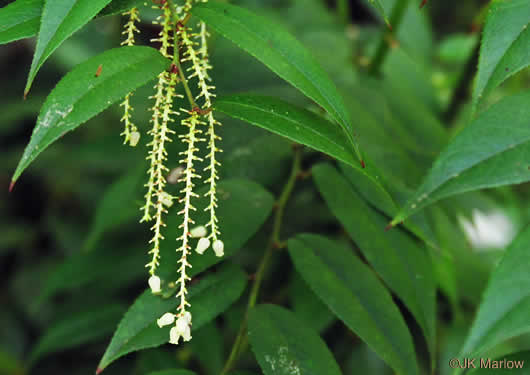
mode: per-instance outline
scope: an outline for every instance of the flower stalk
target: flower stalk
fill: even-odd
[[[129,92],[120,105],[124,107],[124,113],[120,121],[124,123],[124,130],[120,135],[124,136],[124,144],[129,143],[130,147],[134,147],[139,143],[140,135],[137,128],[131,119],[132,115],[131,113],[133,109],[130,103],[130,99],[134,92]],[[120,44],[126,46],[133,46],[135,43],[135,33],[139,33],[139,31],[135,24],[140,23],[139,12],[137,8],[133,8],[122,14],[125,16],[129,16],[128,22],[124,26],[123,35],[126,35],[126,39]]]
[[[197,143],[203,140],[199,135],[203,132],[197,127],[203,123],[196,112],[188,111],[189,118],[182,120],[181,124],[189,129],[187,134],[178,136],[183,142],[187,144],[187,150],[179,154],[185,156],[179,162],[185,164],[185,168],[180,182],[185,184],[184,188],[180,192],[184,196],[179,200],[183,207],[179,214],[183,216],[183,220],[179,227],[182,231],[182,235],[177,240],[181,242],[180,247],[176,251],[180,252],[179,269],[179,290],[176,297],[181,299],[178,309],[180,314],[185,313],[186,309],[189,304],[186,299],[187,292],[186,283],[190,278],[187,274],[187,268],[192,266],[187,259],[190,252],[190,237],[191,239],[190,226],[195,223],[191,218],[191,212],[196,210],[192,203],[192,199],[199,197],[194,191],[195,184],[193,180],[201,176],[195,172],[194,163],[203,160],[197,154]]]

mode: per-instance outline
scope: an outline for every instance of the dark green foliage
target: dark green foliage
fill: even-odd
[[[153,23],[162,8],[183,5],[187,0],[18,0],[0,2],[0,112],[0,188],[0,274],[0,375],[82,374],[179,375],[430,375],[453,375],[465,372],[451,367],[469,357],[493,367],[472,369],[469,374],[527,374],[528,369],[495,369],[496,364],[530,360],[530,253],[530,72],[530,2],[526,0],[467,1],[375,0],[224,0],[194,1],[189,16],[182,18],[174,7],[170,27],[177,33],[204,20],[210,33],[208,64],[216,95],[207,109],[192,76],[183,41],[177,37],[177,55],[168,59],[159,54],[159,25]],[[169,346],[170,325],[158,328],[157,318],[178,308],[179,255],[177,238],[182,237],[183,181],[168,177],[185,167],[182,118],[191,109],[207,122],[210,110],[220,122],[218,201],[217,215],[225,256],[217,257],[211,247],[202,255],[194,251],[199,239],[191,238],[188,275],[192,341]],[[166,191],[174,197],[161,224],[160,267],[161,293],[154,295],[147,287],[151,222],[139,223],[148,178],[146,154],[152,147],[153,85],[163,71],[179,76],[172,108],[180,112],[168,126],[175,131],[167,145]],[[192,172],[197,174],[190,231],[210,219],[207,179],[208,155],[199,153]],[[137,148],[122,145],[123,98],[130,93],[131,116],[141,135]],[[126,11],[138,7],[141,20],[135,46],[120,46]],[[209,138],[207,127],[201,124],[199,137]],[[189,78],[189,90],[184,90],[181,73]]]

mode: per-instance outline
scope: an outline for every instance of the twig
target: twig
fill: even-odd
[[[478,42],[471,56],[468,60],[462,72],[457,86],[453,93],[451,100],[443,117],[447,127],[452,123],[458,114],[462,106],[469,97],[470,89],[478,63],[480,48],[480,43]]]
[[[280,243],[280,233],[285,207],[290,197],[301,169],[301,148],[297,147],[295,151],[291,173],[287,181],[277,202],[273,225],[273,230],[269,242],[262,259],[258,267],[253,285],[250,292],[246,314],[241,324],[236,338],[233,345],[228,359],[220,375],[226,375],[234,366],[240,354],[247,345],[247,339],[246,332],[249,312],[256,304],[265,273],[270,263],[273,253]]]
[[[374,57],[368,69],[369,74],[376,76],[378,75],[383,64],[388,54],[391,43],[391,41],[395,36],[403,19],[408,4],[408,0],[397,0],[395,6],[393,7],[389,22],[390,22],[389,29],[385,32],[383,34],[380,40]]]

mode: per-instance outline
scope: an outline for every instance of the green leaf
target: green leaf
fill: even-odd
[[[519,352],[493,359],[494,358],[484,358],[474,363],[477,367],[469,372],[469,375],[524,375],[528,374],[528,368],[524,368],[530,363],[530,351],[522,351],[524,352]]]
[[[239,123],[233,124],[227,121],[224,121],[221,135],[223,139],[223,147],[224,151],[220,156],[221,167],[220,168],[220,174],[225,178],[242,178],[254,181],[264,186],[274,186],[282,181],[289,170],[290,165],[289,160],[292,156],[292,144],[289,140],[279,137],[274,134],[266,133],[257,128],[245,127],[247,129],[251,129],[258,132],[256,136],[246,139],[237,138],[243,130]],[[228,142],[229,137],[238,143]],[[230,127],[229,131],[225,130]]]
[[[471,353],[481,353],[510,338],[530,332],[530,326],[528,318],[530,311],[530,280],[528,276],[528,264],[530,264],[530,255],[528,251],[530,244],[530,227],[527,227],[512,243],[506,251],[500,263],[493,272],[484,295],[470,333],[462,350],[464,354]]]
[[[477,75],[473,93],[473,109],[476,110],[480,101],[498,85],[530,64],[530,55],[528,47],[530,43],[530,29],[528,25],[530,21],[530,3],[526,0],[512,0],[510,1],[493,1],[490,7],[483,34]]]
[[[388,182],[386,186],[391,186],[391,193],[384,190],[375,190],[370,184],[368,179],[363,178],[360,174],[360,170],[351,167],[344,164],[340,164],[341,171],[360,195],[369,203],[383,213],[390,217],[397,214],[399,210],[398,204],[401,203],[401,196],[406,193],[396,185],[392,186]],[[405,228],[417,236],[430,246],[434,248],[438,248],[437,242],[423,215],[416,215],[411,217],[408,221],[404,223]],[[397,197],[395,202],[393,197]]]
[[[376,197],[375,201],[383,201],[395,206],[390,196],[381,183],[377,172],[371,162],[363,169],[348,151],[348,144],[341,131],[328,121],[314,113],[276,98],[256,95],[232,95],[219,98],[214,105],[215,109],[230,116],[260,127],[327,154],[351,166],[359,177],[360,183],[364,188],[363,192]]]
[[[129,245],[124,248],[120,248],[112,247],[110,250],[108,245],[91,252],[79,252],[69,257],[46,276],[41,292],[37,299],[36,303],[39,307],[44,301],[61,292],[78,290],[94,287],[97,283],[101,283],[106,290],[119,289],[127,286],[131,281],[139,278],[143,275],[145,277],[145,270],[142,266],[146,264],[146,257],[144,254],[145,246],[139,246],[135,244],[134,246]],[[116,273],[116,264],[120,264],[120,267],[129,271]]]
[[[130,92],[154,78],[170,64],[155,48],[135,46],[112,49],[92,58],[77,66],[60,81],[47,98],[42,107],[30,141],[26,148],[11,181],[16,181],[20,175],[39,154],[52,143],[66,133],[90,119]],[[102,68],[101,73],[97,78],[95,74],[100,64]]]
[[[356,168],[360,168],[359,162],[355,160],[349,150],[349,146],[342,133],[335,125],[314,113],[296,106],[277,98],[250,94],[238,94],[218,98],[214,105],[215,110],[222,112],[234,118],[244,121],[280,135],[298,143],[306,145],[316,150],[323,152]]]
[[[196,275],[211,266],[235,254],[260,228],[271,213],[274,202],[273,196],[259,185],[249,180],[233,179],[231,180],[222,180],[217,186],[217,190],[219,202],[216,214],[219,220],[222,239],[225,245],[225,256],[221,258],[216,256],[211,249],[200,255],[194,252],[190,255],[189,260],[193,266],[190,270],[191,277]],[[162,280],[175,280],[175,267],[173,262],[167,262],[163,260],[175,258],[176,241],[167,240],[162,242],[160,251],[161,261],[157,273]],[[177,214],[179,208],[175,205],[169,211],[167,218],[167,228],[163,235],[169,239],[178,238],[181,234],[179,226],[182,222],[182,216]],[[197,223],[207,223],[209,219],[209,214],[205,209],[209,203],[209,199],[203,195],[207,192],[208,187],[204,187],[196,192],[202,197],[193,203],[197,209],[192,218]],[[193,249],[197,243],[191,243]]]
[[[20,39],[32,37],[38,34],[39,29],[44,0],[17,0],[0,9],[0,44],[8,43]],[[98,15],[98,17],[122,13],[134,7],[141,7],[145,2],[145,0],[114,0],[107,5]]]
[[[178,369],[167,369],[169,370],[165,370],[153,372],[148,373],[148,375],[197,375],[193,372],[188,370]]]
[[[402,221],[418,210],[443,198],[465,192],[485,188],[505,185],[522,183],[530,180],[530,154],[529,150],[530,132],[528,121],[530,114],[530,91],[505,98],[480,115],[476,120],[461,131],[438,157],[429,173],[422,184],[399,214],[394,218],[391,224],[395,225]]]
[[[361,160],[361,156],[354,138],[354,130],[346,106],[335,85],[309,52],[305,49],[303,45],[281,26],[237,6],[212,1],[207,3],[202,3],[192,9],[192,13],[220,33],[263,63],[279,76],[287,81],[324,108],[334,120],[338,122],[344,130],[352,148]]]
[[[290,256],[297,270],[320,298],[341,320],[377,353],[398,373],[419,374],[412,338],[398,308],[394,303],[390,294],[371,270],[354,255],[353,250],[320,236],[307,234],[302,234],[289,240],[288,245]]]
[[[341,375],[340,370],[334,358],[324,342],[313,329],[300,322],[293,313],[278,306],[272,305],[259,305],[251,310],[249,316],[249,328],[248,332],[250,344],[265,375],[286,375],[290,374],[311,375]]]
[[[95,211],[94,218],[84,245],[84,250],[92,250],[103,234],[108,231],[123,225],[132,219],[138,217],[140,209],[134,203],[135,199],[139,197],[145,175],[145,170],[143,164],[140,168],[136,168],[131,171],[111,184],[99,202]]]
[[[38,35],[36,47],[26,85],[24,92],[24,96],[26,96],[38,71],[47,58],[53,53],[58,46],[97,15],[111,0],[64,0],[60,1],[45,1],[40,21],[40,27]]]
[[[170,327],[159,328],[155,321],[166,312],[174,311],[179,304],[179,299],[172,297],[164,298],[152,294],[150,290],[146,290],[133,304],[124,316],[117,329],[97,368],[101,371],[117,359],[128,353],[143,349],[157,347],[168,342]],[[206,276],[197,283],[189,288],[189,300],[191,304],[190,311],[193,318],[193,330],[197,329],[209,322],[224,311],[235,301],[239,298],[245,288],[246,282],[246,276],[242,270],[235,266],[227,265],[217,272]]]
[[[37,343],[30,356],[29,361],[32,365],[39,359],[48,354],[72,348],[101,339],[112,333],[124,311],[124,306],[113,304],[112,305],[100,306],[96,309],[91,311],[85,311],[77,315],[71,316],[61,321],[47,330]]]
[[[313,327],[314,330],[320,333],[326,329],[336,320],[335,317],[326,305],[321,302],[303,279],[295,273],[294,277],[289,286],[290,304],[292,310],[300,320],[305,322],[309,326]]]
[[[43,0],[17,0],[0,9],[0,44],[3,44],[20,39],[30,37],[36,34],[38,30],[40,22],[39,18],[41,13]]]
[[[338,173],[336,169],[328,165],[322,164],[312,168],[314,178],[318,189],[331,210],[342,224],[368,261],[381,276],[386,283],[406,305],[421,327],[428,343],[430,351],[434,354],[435,332],[435,282],[433,278],[433,268],[426,250],[419,247],[416,242],[401,230],[384,231],[386,220],[384,216],[366,204],[352,188],[346,179]]]

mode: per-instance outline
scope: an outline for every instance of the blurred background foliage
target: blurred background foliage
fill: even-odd
[[[120,110],[116,104],[45,151],[20,179],[11,195],[6,191],[13,172],[32,131],[38,111],[48,93],[65,73],[87,58],[119,45],[123,18],[116,16],[94,20],[62,45],[44,65],[26,102],[21,97],[34,46],[33,38],[0,46],[0,188],[0,374],[92,374],[123,313],[145,287],[148,227],[138,223],[144,177],[146,136],[132,149],[121,144]],[[443,121],[454,91],[465,78],[465,68],[477,46],[486,1],[432,0],[422,10],[411,4],[398,35],[399,45],[394,46],[383,68],[384,81],[367,80],[362,74],[385,27],[367,0],[351,1],[347,22],[337,12],[334,0],[239,0],[234,2],[285,25],[314,55],[337,84],[351,110],[361,146],[393,182],[397,191],[407,192],[416,187],[440,149],[467,122],[470,110],[465,94],[452,121]],[[468,194],[445,201],[452,215],[433,209],[428,213],[436,222],[434,235],[444,241],[439,244],[457,253],[456,278],[449,278],[438,298],[440,362],[459,348],[493,264],[498,260],[499,247],[478,255],[460,227],[456,216],[472,219],[473,210],[502,210],[516,229],[529,220],[528,185],[521,186]],[[390,370],[316,298],[299,276],[295,274],[286,254],[276,256],[262,294],[262,300],[290,306],[305,323],[320,331],[345,374],[391,374]],[[242,318],[246,299],[242,298],[215,321],[194,332],[191,344],[177,347],[165,346],[128,355],[104,371],[109,374],[142,374],[166,368],[187,367],[201,374],[219,374]],[[291,142],[233,119],[223,118],[222,179],[239,177],[253,180],[277,195],[290,170]],[[319,112],[305,97],[228,41],[214,35],[212,51],[213,76],[219,95],[249,91],[277,96]],[[309,179],[300,183],[287,209],[283,229],[284,237],[304,230],[346,237]],[[255,234],[233,260],[250,274],[254,273],[271,229],[269,222]],[[135,120],[144,134],[148,126],[151,84],[134,94]],[[530,86],[528,71],[502,85],[487,99],[491,104],[509,92]],[[141,39],[146,45],[157,31],[150,22],[156,15],[154,11],[142,12]],[[305,167],[326,157],[305,149]],[[240,364],[259,374],[256,363],[248,352]],[[520,348],[529,347],[530,341],[524,337],[505,345]],[[179,142],[172,142],[169,151],[172,156],[180,150]],[[462,316],[455,317],[450,303],[459,304]],[[170,168],[178,168],[177,158],[169,158]],[[449,368],[440,366],[441,375]],[[415,325],[409,315],[406,322]]]

